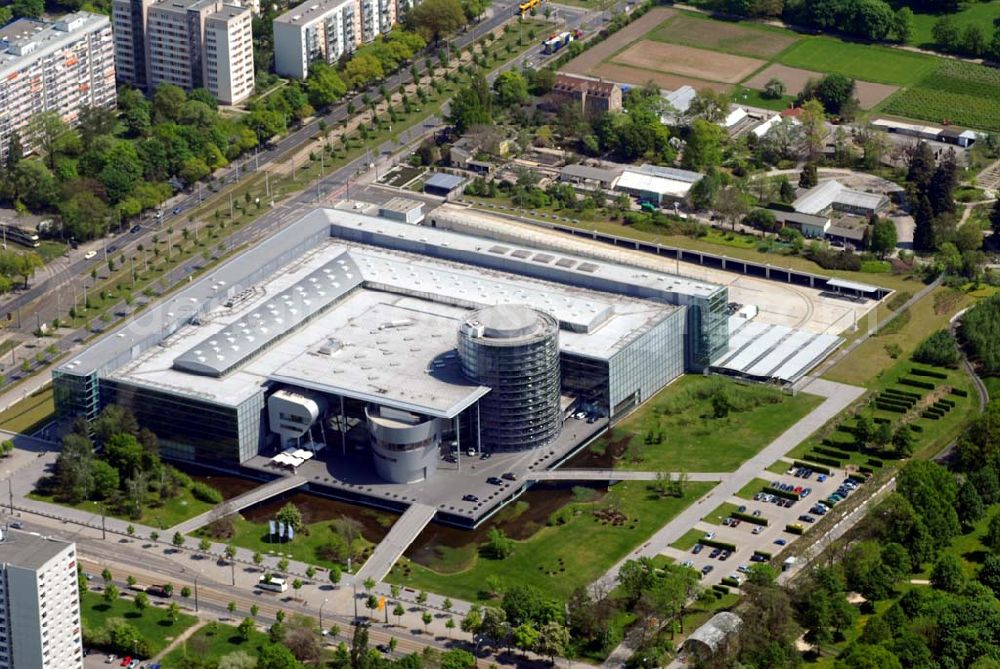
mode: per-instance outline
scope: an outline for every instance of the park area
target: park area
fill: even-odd
[[[472,601],[488,600],[506,586],[514,584],[534,586],[554,598],[565,600],[575,588],[588,585],[684,509],[708,492],[715,484],[688,482],[679,490],[665,491],[648,482],[625,482],[606,488],[577,487],[572,489],[536,486],[484,525],[472,532],[433,525],[428,526],[389,574],[387,581]],[[504,541],[509,541],[509,554],[499,559],[490,550],[489,534],[495,530],[501,533]]]
[[[689,375],[681,378],[663,390],[594,444],[587,453],[577,457],[571,466],[610,467],[645,471],[732,472],[821,403],[821,398],[803,393],[793,396],[763,385],[739,383],[719,377]]]
[[[656,8],[566,65],[564,70],[614,80],[624,84],[641,85],[652,82],[662,88],[675,89],[683,85],[735,93],[737,100],[749,100],[745,90],[761,91],[772,77],[783,81],[790,96],[799,93],[807,81],[833,72],[856,79],[856,95],[862,109],[891,113],[902,117],[940,123],[951,123],[995,132],[1000,130],[1000,71],[994,68],[876,44],[841,40],[834,37],[804,34],[748,21],[720,20],[682,10]],[[958,16],[973,20],[977,16],[1000,14],[1000,0],[978,7],[966,6]]]
[[[133,600],[117,597],[109,603],[102,594],[88,591],[81,597],[80,610],[85,645],[115,652],[132,652],[132,647],[118,648],[111,639],[125,640],[129,634],[146,642],[149,657],[157,654],[197,621],[194,616],[178,612],[173,613],[166,607],[157,607],[150,604],[142,609],[138,608]],[[125,624],[129,627],[120,630]]]

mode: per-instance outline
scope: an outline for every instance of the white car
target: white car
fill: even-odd
[[[95,250],[90,250],[85,253],[84,258],[88,260],[93,258],[96,257],[97,253]]]
[[[105,661],[106,664],[111,664],[117,661],[117,659],[118,659],[116,655],[112,654],[113,655],[108,655],[107,659]]]
[[[752,535],[757,535],[763,532],[764,528],[763,527],[758,525],[752,530]]]
[[[715,532],[707,532],[704,536],[705,541],[706,540],[713,540],[715,537]]]

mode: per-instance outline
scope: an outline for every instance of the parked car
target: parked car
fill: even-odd
[[[746,505],[740,505],[738,508],[738,512],[741,513],[745,513],[747,509]]]
[[[753,535],[757,535],[762,533],[765,527],[758,525],[753,528],[752,533]]]
[[[503,474],[502,473],[502,478],[509,481],[516,481],[517,479],[517,475],[512,472],[507,472]]]
[[[703,576],[708,574],[714,570],[714,566],[712,565],[706,565],[702,568],[701,572]]]
[[[704,545],[700,543],[696,543],[692,550],[692,553],[697,555],[698,554],[704,549]]]
[[[140,232],[142,228],[141,229],[141,225],[136,224],[130,229],[130,233],[134,234]]]
[[[132,660],[131,656],[125,656],[120,663],[121,668],[122,667],[127,667],[131,664],[131,660]]]
[[[785,546],[788,542],[784,539],[778,539],[773,542],[773,543],[779,546]]]
[[[95,250],[90,250],[85,253],[84,258],[87,260],[91,259],[95,257],[96,257],[97,253]]]
[[[705,534],[704,537],[705,540],[713,540],[715,537],[715,533],[714,531],[710,531]]]
[[[476,496],[471,494],[467,494],[462,497],[463,501],[474,502],[478,502],[480,499]]]
[[[806,487],[808,488],[803,489],[803,490],[800,494],[801,497],[807,497],[811,494],[812,490],[813,489]]]
[[[827,479],[827,475],[823,474],[821,474],[817,477],[817,481],[819,482],[823,482]]]
[[[492,476],[487,479],[487,483],[494,485],[502,485],[503,483],[502,479],[499,479],[501,478],[494,476]]]
[[[690,568],[694,566],[694,564],[692,560],[687,560],[682,563],[682,567],[686,567]]]
[[[721,561],[726,561],[732,555],[731,551],[726,550],[722,552],[722,553],[719,557],[720,562]]]
[[[807,515],[799,515],[798,520],[802,521],[806,523],[814,523],[816,519],[814,517]]]

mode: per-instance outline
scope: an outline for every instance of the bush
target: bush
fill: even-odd
[[[763,557],[768,560],[770,560],[773,558],[773,554],[767,551],[755,550],[753,555],[759,555]]]
[[[204,502],[214,504],[219,504],[223,502],[223,496],[218,490],[202,482],[194,482],[191,487],[191,494],[197,499]]]
[[[787,524],[785,527],[785,532],[792,534],[798,535],[802,535],[804,532],[804,528],[795,526],[791,524]]]
[[[950,393],[959,397],[963,397],[964,398],[968,396],[968,392],[966,390],[958,388],[951,388]]]
[[[912,357],[914,361],[935,366],[950,367],[957,367],[960,360],[960,354],[954,339],[947,330],[940,330],[932,334],[919,344]]]
[[[911,423],[909,426],[911,430],[918,433],[923,432],[924,427],[920,425],[915,423]]]
[[[726,586],[735,587],[739,587],[739,582],[735,578],[727,576],[721,580],[721,584]]]
[[[883,461],[878,459],[871,458],[865,463],[872,467],[876,468],[880,468],[884,465]]]
[[[855,271],[860,271],[862,264],[861,258],[852,252],[845,249],[839,252],[817,245],[808,250],[807,257],[815,262],[821,267],[825,269]]]
[[[721,584],[717,584],[712,586],[712,590],[717,593],[721,595],[726,595],[730,593],[730,589],[726,586]]]
[[[810,453],[805,454],[803,459],[808,461],[839,468],[842,466],[842,462],[836,459],[825,457],[821,455]]]
[[[901,406],[897,404],[892,404],[879,401],[875,402],[876,409],[903,414],[910,408],[905,406]]]
[[[769,494],[779,497],[796,501],[800,500],[800,495],[790,491],[786,491],[771,487],[768,487],[763,491]]]
[[[712,539],[706,539],[702,538],[698,542],[710,547],[717,548],[734,552],[737,550],[736,545],[731,543]]]

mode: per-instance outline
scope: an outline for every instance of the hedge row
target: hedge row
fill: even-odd
[[[859,471],[863,473],[869,474],[873,474],[874,470],[870,467],[866,466],[859,466]]]
[[[801,460],[793,460],[793,466],[803,468],[807,468],[819,473],[828,475],[831,474],[831,470],[829,468],[817,465],[810,462],[806,462]]]
[[[724,585],[720,584],[716,584],[712,586],[712,591],[720,594],[721,595],[725,595],[730,593],[730,589]]]
[[[753,515],[737,511],[732,513],[731,517],[750,523],[764,526],[768,526],[769,522],[766,518],[754,516]]]
[[[965,390],[960,388],[956,388],[952,387],[950,393],[959,397],[963,397],[964,398],[968,396],[968,392]]]
[[[891,424],[892,421],[890,419],[882,417],[874,417],[873,422],[877,424]]]
[[[804,534],[804,528],[800,527],[796,527],[791,524],[787,524],[785,528],[785,532],[787,532],[791,534],[800,535]]]
[[[863,483],[867,481],[867,477],[856,474],[850,474],[847,479],[854,481],[858,483]]]
[[[915,423],[910,423],[909,427],[912,431],[917,432],[923,432],[923,426],[920,425]]]
[[[766,493],[792,500],[797,501],[801,498],[799,495],[793,492],[789,491],[785,491],[775,488],[771,487],[767,487],[764,491]]]
[[[880,468],[884,466],[884,464],[882,460],[870,458],[866,461],[868,465],[876,468]]]
[[[702,538],[698,541],[700,543],[713,548],[718,548],[735,552],[736,550],[736,545],[728,542]]]
[[[955,407],[956,405],[955,401],[945,398],[939,398],[934,404],[934,406],[946,406],[950,409]]]
[[[773,554],[767,551],[755,550],[753,555],[759,555],[763,557],[768,560],[770,560],[773,558]]]
[[[947,374],[940,372],[930,370],[926,370],[917,368],[911,368],[910,371],[911,374],[918,376],[928,377],[940,379],[948,379]]]
[[[735,587],[739,587],[739,582],[734,578],[728,576],[723,578],[720,583],[725,586]]]
[[[926,409],[921,415],[921,417],[933,420],[938,420],[944,416],[944,413],[933,409]]]
[[[920,395],[914,394],[902,394],[884,391],[880,394],[879,399],[895,401],[902,403],[914,403],[920,400]]]
[[[909,410],[909,407],[903,406],[902,405],[886,403],[881,401],[875,401],[875,407],[880,410],[903,414]]]
[[[832,449],[820,447],[815,447],[813,450],[817,453],[837,459],[845,460],[850,458],[850,454],[840,451]]]
[[[916,400],[919,400],[922,396],[922,394],[910,391],[908,391],[896,388],[888,388],[882,391],[883,394],[909,398]]]
[[[905,376],[897,381],[901,384],[930,390],[934,390],[937,386],[933,383],[914,379]]]
[[[857,442],[853,440],[848,442],[836,441],[830,438],[823,438],[820,444],[844,451],[854,452],[858,450],[858,446]],[[880,420],[886,421],[888,420],[884,418]]]
[[[812,453],[803,454],[803,459],[808,461],[839,468],[842,467],[842,462],[839,460]]]

